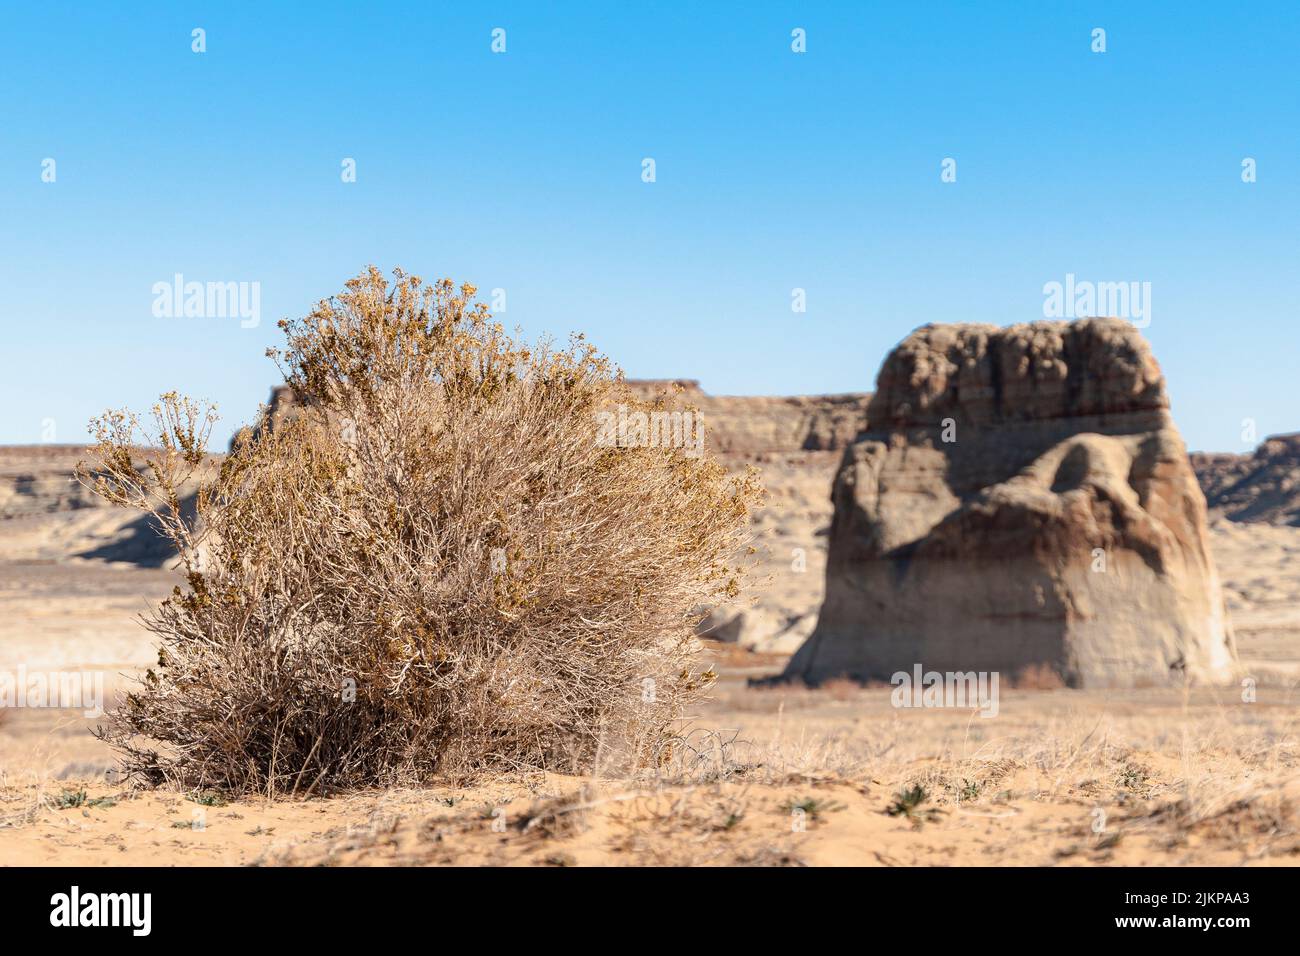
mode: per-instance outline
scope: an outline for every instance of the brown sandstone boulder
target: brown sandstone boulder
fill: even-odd
[[[1143,686],[1191,679],[1218,682],[1232,677],[1236,653],[1207,540],[1205,502],[1170,414],[1162,374],[1138,330],[1122,320],[1096,319],[1073,322],[1040,322],[1003,329],[987,325],[929,325],[915,331],[889,355],[880,371],[866,430],[845,452],[832,494],[834,506],[824,603],[813,634],[791,661],[785,676],[816,682],[836,676],[885,680],[920,663],[927,671],[989,671],[1008,677],[1051,670],[1070,686]]]

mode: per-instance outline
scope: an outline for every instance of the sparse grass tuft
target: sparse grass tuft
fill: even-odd
[[[921,807],[930,799],[930,795],[923,786],[918,784],[902,789],[897,793],[893,802],[884,811],[891,816],[901,816],[906,818],[918,829],[923,823],[938,820],[944,811],[934,807]]]
[[[844,810],[844,804],[810,797],[785,804],[783,808],[786,813],[791,813],[797,810],[802,812],[811,820],[817,821],[826,813]]]
[[[916,785],[900,791],[885,812],[891,816],[911,816],[921,804],[928,800],[928,794],[922,786]]]

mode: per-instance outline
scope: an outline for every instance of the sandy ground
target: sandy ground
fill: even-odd
[[[886,691],[841,687],[822,691],[749,689],[731,672],[689,739],[692,747],[670,771],[655,777],[534,775],[457,788],[380,792],[322,799],[243,799],[227,804],[216,795],[129,791],[92,778],[80,763],[65,764],[66,780],[6,753],[0,789],[0,859],[7,863],[102,865],[170,864],[875,865],[1293,864],[1300,862],[1295,691],[1263,692],[1254,704],[1217,694],[1106,695],[1068,691],[1013,691],[1003,695],[1001,714],[992,720],[946,711],[895,711]],[[68,737],[64,758],[85,747],[84,726],[70,717],[54,735]],[[32,743],[51,724],[31,720],[16,731]]]
[[[1300,692],[1293,685],[1262,683],[1248,704],[1236,690],[1089,692],[1062,690],[1004,690],[995,719],[949,710],[897,710],[890,705],[888,690],[835,685],[821,690],[749,687],[746,678],[775,671],[784,659],[713,647],[721,678],[714,698],[697,716],[678,764],[656,777],[630,778],[610,772],[583,779],[541,774],[459,788],[383,792],[322,799],[243,799],[227,804],[215,795],[132,791],[106,780],[112,756],[89,732],[96,721],[75,710],[11,710],[0,727],[0,861],[11,864],[476,864],[887,865],[1292,864],[1300,862],[1300,743],[1296,725]]]
[[[11,864],[614,864],[895,865],[1294,864],[1300,861],[1300,737],[1300,529],[1216,522],[1211,535],[1247,673],[1257,681],[1252,701],[1239,688],[1102,692],[1003,688],[998,716],[988,720],[968,711],[895,709],[886,688],[754,688],[747,680],[780,670],[786,657],[711,643],[709,651],[721,676],[714,698],[699,711],[675,763],[655,777],[627,777],[609,769],[585,778],[537,774],[453,789],[380,792],[328,798],[223,801],[217,795],[130,791],[111,781],[112,755],[89,731],[98,722],[81,708],[0,709],[0,862]],[[156,656],[153,643],[135,616],[172,589],[173,572],[74,556],[119,542],[131,533],[126,515],[101,509],[8,517],[0,528],[0,669],[59,670],[102,675],[106,702]],[[756,524],[764,540],[760,602],[796,621],[819,602],[828,512],[820,472],[834,468],[829,461],[796,465]],[[807,551],[801,570],[795,548]]]
[[[1251,673],[1283,681],[1300,680],[1300,528],[1238,523],[1218,519],[1211,527],[1211,546],[1219,569],[1232,623],[1237,636],[1240,656]]]

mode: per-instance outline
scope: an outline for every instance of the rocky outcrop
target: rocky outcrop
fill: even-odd
[[[17,554],[27,560],[59,560],[74,558],[128,563],[148,567],[162,567],[174,561],[175,551],[151,516],[107,503],[76,477],[78,463],[95,461],[93,447],[52,445],[0,447],[0,559]],[[196,492],[188,489],[180,501],[185,515],[193,520],[197,507]],[[215,468],[221,459],[214,455],[209,466]]]
[[[738,603],[712,608],[699,625],[700,635],[760,653],[788,655],[802,645],[811,632],[820,603],[825,559],[825,532],[830,516],[828,494],[838,452],[849,445],[866,423],[865,410],[870,396],[862,393],[788,397],[708,396],[695,380],[629,380],[628,385],[641,399],[662,401],[671,408],[692,407],[703,416],[706,450],[734,469],[758,465],[767,500],[752,515],[756,549],[755,592]]]
[[[229,448],[234,451],[269,427],[272,432],[284,422],[300,414],[302,406],[292,388],[287,385],[272,386],[271,394],[268,403],[261,408],[258,420],[252,425],[243,426],[232,438]]]
[[[806,641],[813,629],[816,617],[815,610],[802,613],[775,605],[771,602],[759,601],[754,606],[738,609],[724,608],[714,609],[701,622],[697,629],[699,635],[724,643],[730,643],[758,653],[786,655],[792,654]]]
[[[1225,453],[1193,453],[1191,462],[1205,495],[1212,515],[1220,515],[1232,521],[1265,523],[1279,525],[1300,526],[1300,432],[1268,437],[1250,456]]]
[[[629,380],[628,384],[637,395],[648,400],[661,399],[673,407],[690,405],[701,413],[706,431],[706,446],[710,452],[727,456],[751,456],[775,453],[840,450],[851,443],[865,423],[865,410],[871,395],[863,393],[786,397],[712,396],[705,394],[695,380]]]
[[[1010,676],[1049,669],[1071,686],[1139,686],[1184,680],[1219,681],[1231,677],[1236,653],[1207,539],[1205,502],[1171,418],[1162,375],[1139,332],[1121,320],[1097,319],[1072,323],[1040,322],[1003,329],[985,325],[929,325],[915,331],[886,358],[867,412],[868,428],[845,452],[835,482],[825,598],[815,631],[791,661],[785,676],[817,682],[835,676],[885,680],[920,663],[928,671],[990,671]]]
[[[74,473],[78,461],[89,456],[87,450],[79,446],[40,445],[8,447],[0,458],[0,520],[70,511],[102,506],[104,502],[76,481]]]

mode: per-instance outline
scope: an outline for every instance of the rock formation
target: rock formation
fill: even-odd
[[[640,398],[663,401],[670,408],[689,406],[701,414],[705,429],[705,448],[731,468],[742,469],[751,464],[759,467],[768,500],[753,514],[753,530],[758,551],[754,593],[735,603],[709,609],[697,630],[702,636],[757,652],[788,655],[802,645],[812,630],[820,602],[825,560],[825,530],[831,517],[827,493],[839,451],[848,446],[865,424],[869,393],[784,397],[714,396],[706,394],[695,380],[673,380],[629,380],[628,384]]]
[[[1205,502],[1170,414],[1162,374],[1139,332],[1123,320],[1094,319],[1075,322],[1040,322],[1003,329],[987,325],[930,325],[916,330],[887,357],[880,371],[866,430],[845,452],[835,481],[825,597],[815,631],[790,662],[785,676],[817,682],[834,676],[883,680],[920,664],[928,671],[996,671],[1008,677],[1051,670],[1070,686],[1142,686],[1183,680],[1220,681],[1233,675],[1235,649],[1207,539]]]
[[[706,430],[706,446],[711,453],[723,456],[752,456],[774,453],[839,450],[851,443],[865,423],[865,411],[870,395],[863,393],[784,397],[712,396],[705,394],[695,380],[645,380],[628,380],[632,390],[644,399],[661,399],[671,406],[689,405],[701,412]]]
[[[286,420],[295,417],[300,413],[301,405],[293,389],[287,385],[272,386],[269,402],[261,409],[258,420],[252,425],[242,427],[232,438],[230,444],[231,451],[238,449],[245,442],[257,436],[263,428],[270,427],[272,432]]]
[[[1268,437],[1251,455],[1237,455],[1229,453],[1193,453],[1191,461],[1205,495],[1212,515],[1220,515],[1234,521],[1300,526],[1300,432]]]
[[[85,448],[76,446],[37,445],[6,447],[0,457],[0,520],[72,511],[103,506],[104,502],[75,480],[74,473],[77,462],[87,457]]]
[[[25,560],[55,561],[72,558],[128,563],[149,567],[164,567],[172,562],[176,555],[153,519],[134,510],[112,506],[83,485],[75,476],[78,462],[94,462],[94,450],[86,446],[52,445],[0,447],[0,557],[19,555]],[[187,516],[194,517],[197,502],[194,491],[187,491],[180,502]],[[216,467],[220,457],[212,458],[211,466]]]

